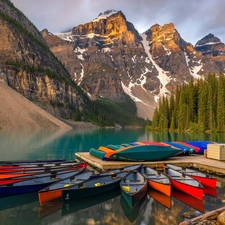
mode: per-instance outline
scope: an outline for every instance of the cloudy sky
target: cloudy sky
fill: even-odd
[[[110,9],[121,10],[125,15],[128,21],[134,24],[135,28],[141,33],[145,31],[155,24],[163,25],[170,22],[174,23],[176,28],[184,40],[195,45],[198,40],[211,33],[220,38],[223,43],[225,43],[225,21],[224,17],[225,7],[225,0],[11,0],[17,8],[19,8],[31,21],[39,30],[46,28],[53,33],[57,33],[69,30],[77,25],[89,22],[98,16],[100,13]]]

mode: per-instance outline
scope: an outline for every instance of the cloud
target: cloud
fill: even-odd
[[[194,44],[200,39],[209,33],[213,33],[214,35],[219,37],[225,43],[225,34],[224,30],[225,26],[225,21],[223,17],[225,5],[225,1],[215,0],[156,0],[140,0],[136,1],[130,0],[63,0],[12,0],[15,6],[21,10],[37,27],[40,31],[45,28],[54,33],[68,30],[80,24],[86,23],[94,19],[100,13],[110,9],[121,10],[125,15],[128,21],[134,24],[135,28],[141,33],[148,29],[153,25],[157,23],[161,25],[172,22],[173,23],[183,39]]]

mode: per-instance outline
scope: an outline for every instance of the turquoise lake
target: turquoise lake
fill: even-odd
[[[37,193],[0,198],[0,225],[23,225],[27,224],[52,225],[70,224],[83,225],[115,225],[119,224],[152,225],[176,225],[184,220],[182,214],[189,211],[196,212],[213,210],[225,205],[225,177],[217,177],[217,189],[213,190],[211,195],[204,195],[203,201],[198,201],[187,195],[185,196],[180,193],[175,193],[169,200],[165,197],[161,198],[150,190],[146,198],[140,203],[138,207],[132,209],[128,207],[121,197],[119,189],[107,194],[86,199],[79,200],[69,203],[64,204],[60,201],[53,202],[41,207],[38,201]],[[161,133],[153,132],[147,133],[142,129],[84,129],[65,131],[61,130],[53,131],[32,131],[27,132],[19,131],[0,131],[0,161],[11,160],[59,159],[74,160],[76,152],[88,152],[90,148],[97,148],[102,145],[127,143],[137,141],[174,141],[207,140],[225,143],[225,134],[193,134]]]

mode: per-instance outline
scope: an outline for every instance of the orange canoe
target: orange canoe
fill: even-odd
[[[171,194],[171,184],[170,180],[167,176],[163,174],[158,171],[146,166],[143,166],[141,172],[145,177],[148,181],[148,185],[158,191],[168,196],[172,195]]]
[[[59,198],[62,196],[62,190],[78,184],[83,182],[86,180],[88,180],[93,173],[94,172],[89,171],[88,172],[84,172],[82,173],[78,172],[78,173],[73,175],[53,184],[39,191],[38,194],[40,205],[42,205]]]

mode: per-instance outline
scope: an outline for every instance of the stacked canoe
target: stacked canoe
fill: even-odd
[[[90,154],[103,160],[109,160],[130,161],[152,161],[165,160],[169,158],[177,155],[182,154],[182,150],[175,147],[160,143],[158,144],[147,144],[140,142],[135,142],[129,144],[115,145],[101,146],[97,149],[92,148],[89,152]]]
[[[117,145],[110,144],[106,146],[101,146],[97,149],[92,148],[89,150],[89,154],[106,161],[113,161],[117,160],[122,161],[135,161],[139,162],[144,161],[154,161],[165,160],[171,157],[176,156],[190,155],[194,153],[197,154],[203,154],[206,149],[208,144],[213,143],[209,141],[195,141],[183,142],[179,141],[173,142],[155,142],[134,142]]]

